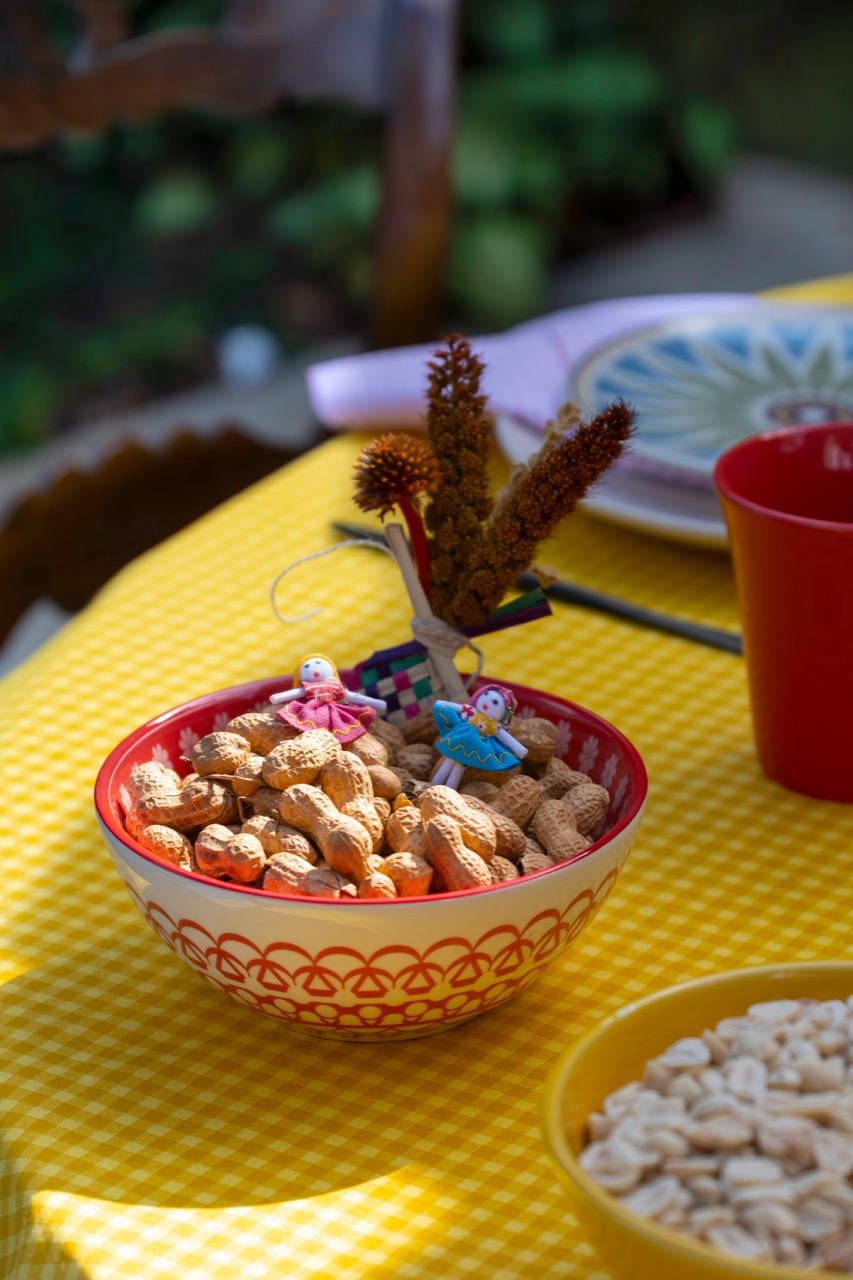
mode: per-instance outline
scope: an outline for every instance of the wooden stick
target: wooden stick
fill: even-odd
[[[389,522],[384,528],[386,540],[398,563],[415,615],[422,617],[434,617],[428,599],[420,581],[410,553],[403,525]],[[463,704],[469,702],[469,695],[452,659],[431,649],[426,645],[431,659],[442,685],[451,698]]]

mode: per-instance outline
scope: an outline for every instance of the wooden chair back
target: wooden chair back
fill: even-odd
[[[373,346],[389,346],[433,339],[439,322],[444,258],[449,222],[456,0],[230,0],[218,29],[176,28],[144,36],[129,33],[120,0],[67,0],[74,37],[59,43],[50,24],[61,0],[0,0],[0,150],[37,148],[58,134],[100,132],[116,121],[147,121],[175,108],[200,107],[240,113],[262,112],[281,100],[340,100],[385,117],[385,134],[371,332]],[[250,438],[238,422],[209,439],[178,430],[167,449],[147,449],[122,441],[95,473],[66,473],[46,489],[24,496],[0,529],[0,645],[26,607],[44,595],[73,612],[127,561],[294,456]]]
[[[350,103],[385,118],[384,152],[370,337],[373,346],[400,345],[435,338],[440,316],[443,271],[450,217],[450,170],[454,98],[456,0],[229,0],[218,28],[183,27],[142,35],[129,35],[121,0],[67,0],[75,34],[69,51],[60,51],[42,0],[0,0],[0,150],[38,147],[57,134],[101,132],[115,121],[147,121],[175,108],[200,107],[240,113],[263,112],[279,101],[335,100]]]

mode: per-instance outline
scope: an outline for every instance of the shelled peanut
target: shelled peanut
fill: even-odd
[[[556,757],[556,726],[541,718],[516,718],[510,731],[529,749],[524,766],[502,773],[467,770],[459,791],[429,783],[440,758],[426,720],[409,736],[388,722],[375,721],[372,731],[344,747],[326,729],[294,734],[270,711],[246,712],[194,744],[185,761],[193,771],[186,779],[154,761],[137,766],[128,778],[125,823],[129,834],[146,850],[183,869],[289,896],[388,899],[450,892],[510,881],[581,854],[605,828],[609,794],[586,775],[572,770]]]

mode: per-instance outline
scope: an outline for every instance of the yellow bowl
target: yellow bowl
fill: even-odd
[[[583,1171],[577,1158],[585,1144],[585,1126],[590,1113],[601,1109],[605,1097],[617,1088],[642,1077],[645,1063],[682,1037],[699,1035],[725,1017],[743,1014],[752,1003],[781,998],[845,999],[853,993],[853,963],[837,962],[758,967],[715,975],[669,989],[627,1006],[582,1036],[561,1056],[547,1083],[543,1119],[546,1141],[560,1181],[569,1192],[583,1230],[597,1248],[615,1280],[717,1280],[741,1276],[745,1280],[809,1280],[837,1273],[742,1260],[661,1226],[626,1209]]]

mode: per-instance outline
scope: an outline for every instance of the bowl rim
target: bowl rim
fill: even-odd
[[[592,1026],[560,1054],[546,1081],[540,1116],[545,1144],[550,1158],[583,1199],[610,1221],[685,1264],[718,1265],[721,1277],[727,1273],[762,1280],[806,1280],[837,1276],[837,1272],[746,1259],[722,1251],[627,1209],[583,1170],[567,1142],[562,1123],[561,1105],[568,1078],[576,1063],[619,1024],[675,995],[700,993],[723,983],[736,987],[738,981],[753,976],[789,978],[849,971],[853,990],[853,961],[806,961],[745,967],[711,974],[687,982],[670,985],[621,1007]]]
[[[331,903],[349,908],[388,908],[471,898],[512,889],[518,879],[472,889],[454,891],[437,895],[419,895],[398,899],[308,898],[290,894],[272,894],[248,885],[226,882],[175,866],[147,851],[130,836],[122,824],[110,798],[110,788],[115,771],[136,743],[158,726],[172,721],[180,715],[214,706],[225,697],[245,696],[248,704],[257,699],[258,690],[274,681],[282,688],[293,678],[269,676],[253,681],[220,689],[176,705],[146,721],[128,734],[114,747],[99,768],[94,787],[94,803],[97,816],[110,835],[131,852],[160,869],[193,882],[232,892],[256,896],[266,902],[296,903],[328,908]],[[590,857],[640,818],[648,796],[648,776],[639,751],[621,731],[601,716],[559,695],[506,680],[500,682],[518,695],[544,696],[553,699],[567,709],[578,711],[617,739],[627,758],[634,783],[635,793],[625,813],[616,825],[586,849],[566,861],[519,878],[526,882],[553,875]],[[343,668],[340,673],[344,681],[353,671]]]

